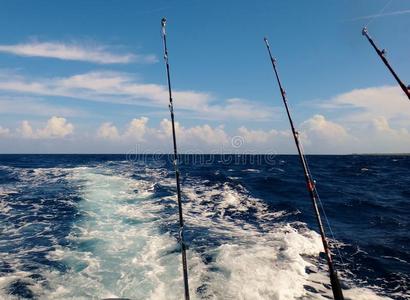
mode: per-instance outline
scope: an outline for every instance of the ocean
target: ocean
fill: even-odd
[[[99,299],[111,297],[127,297],[131,299],[183,299],[183,287],[178,237],[178,217],[172,159],[167,155],[0,155],[0,299]],[[253,156],[246,155],[181,155],[180,166],[191,298],[199,299],[332,299],[320,237],[298,158],[292,155]],[[343,156],[307,156],[333,235],[326,224],[346,299],[410,299],[410,156],[347,155]]]

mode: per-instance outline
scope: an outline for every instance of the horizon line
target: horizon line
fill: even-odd
[[[147,155],[151,156],[160,155],[175,155],[172,153],[131,153],[133,154],[127,153],[0,153],[0,157],[2,155],[124,155],[128,156],[141,155]],[[217,155],[221,156],[226,155],[235,155],[240,156],[247,155],[245,156],[256,155],[272,155],[276,156],[287,155],[298,156],[298,153],[274,153],[276,154],[270,153],[180,153],[177,155]],[[408,153],[390,153],[384,152],[386,153],[349,153],[341,154],[343,153],[336,154],[338,153],[309,153],[305,155],[311,155],[320,156],[318,155],[327,156],[343,156],[366,155],[378,155],[383,156],[381,155],[409,156],[410,152]]]

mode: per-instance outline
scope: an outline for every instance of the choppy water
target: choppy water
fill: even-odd
[[[183,289],[178,242],[177,208],[174,193],[174,175],[169,157],[162,156],[150,157],[143,160],[128,159],[122,155],[0,155],[0,298],[5,299],[96,299],[107,297],[128,297],[132,299],[182,299]],[[326,265],[319,253],[322,248],[297,156],[278,156],[260,160],[248,156],[214,157],[201,161],[199,156],[185,156],[181,167],[191,295],[195,299],[326,299],[331,293],[326,275]],[[332,244],[339,246],[342,258],[335,257],[348,299],[409,299],[410,265],[410,156],[313,156],[308,158],[336,238]]]

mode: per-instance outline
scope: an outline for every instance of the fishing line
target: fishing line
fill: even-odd
[[[169,107],[171,119],[172,127],[173,148],[174,152],[173,161],[175,171],[175,175],[177,192],[177,197],[179,217],[179,242],[181,246],[181,254],[183,271],[183,275],[185,298],[186,300],[190,299],[189,291],[187,263],[186,252],[186,247],[184,239],[184,223],[181,197],[180,176],[178,165],[178,156],[176,138],[176,134],[174,117],[174,113],[172,93],[171,85],[170,72],[168,52],[166,34],[166,20],[164,17],[161,21],[161,30],[163,39],[164,53],[164,60],[166,68],[169,98]]]
[[[265,44],[268,51],[272,66],[280,91],[282,99],[286,112],[300,160],[304,173],[307,188],[315,214],[319,229],[319,231],[322,241],[324,252],[328,265],[330,279],[333,295],[335,300],[344,300],[344,298],[337,272],[334,266],[332,256],[326,236],[323,224],[321,218],[319,208],[317,204],[316,188],[310,172],[308,168],[306,159],[302,147],[301,149],[300,135],[294,126],[293,120],[287,103],[286,91],[283,89],[276,65],[276,61],[272,56],[270,47],[267,39],[264,37]]]
[[[374,16],[366,25],[362,30],[362,35],[365,36],[378,55],[395,79],[399,85],[400,87],[409,99],[410,101],[410,85],[406,86],[402,80],[399,77],[393,68],[390,64],[386,57],[386,53],[385,49],[380,50],[372,38],[369,34],[367,27],[376,17],[381,16],[383,11],[387,8],[387,6],[391,4],[392,0],[390,0],[383,8],[379,14]]]
[[[313,179],[313,176],[312,179],[314,182],[314,190],[321,208],[321,212],[322,211],[328,228],[331,236],[334,241],[337,241],[337,239],[336,239],[328,218],[322,201],[316,187],[316,180]],[[339,249],[338,243],[334,243],[336,251],[337,251],[337,256],[340,258],[342,265],[345,265],[342,254],[341,253]],[[306,165],[309,173],[312,174],[310,170],[309,164],[306,156],[305,154],[305,159],[307,163]],[[305,153],[304,148],[302,143],[300,143],[301,149],[302,147],[302,152]]]
[[[333,240],[336,241],[337,241],[333,232],[332,227],[328,218],[322,201],[316,187],[316,180],[313,179],[313,176],[312,179],[313,180],[315,184],[314,187],[315,193],[316,195],[322,211],[325,218],[326,223],[329,229],[329,231]],[[343,265],[344,265],[343,257],[340,252],[337,243],[335,243],[336,249],[337,253],[338,251],[338,256],[340,259]],[[310,174],[312,174],[310,170],[310,168],[307,157],[305,155],[305,159],[307,163],[307,168]],[[303,153],[305,153],[304,148],[302,142],[300,145],[302,149]]]
[[[393,68],[390,64],[386,57],[386,53],[385,49],[381,50],[380,50],[371,37],[366,27],[365,26],[362,30],[362,35],[365,36],[380,58],[388,69],[395,79],[400,87],[409,99],[410,101],[410,86],[406,86],[404,83],[397,74]]]

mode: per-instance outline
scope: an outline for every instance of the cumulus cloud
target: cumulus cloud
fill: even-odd
[[[58,117],[54,116],[48,120],[46,127],[38,130],[38,136],[41,138],[59,138],[64,137],[74,132],[74,127],[71,123],[67,123],[66,119],[61,117]]]
[[[343,143],[345,152],[373,153],[396,152],[410,152],[410,139],[408,134],[410,127],[410,103],[403,93],[401,89],[395,86],[380,86],[353,90],[345,93],[340,94],[326,101],[322,101],[318,107],[325,109],[335,116],[332,121],[342,126],[351,138],[346,139]],[[345,136],[342,130],[339,130],[339,134],[332,138],[335,142],[341,136]]]
[[[207,124],[199,126],[195,126],[190,128],[185,128],[176,123],[177,132],[182,141],[186,143],[190,142],[190,143],[199,147],[204,144],[211,145],[220,146],[228,144],[229,142],[228,134],[224,130],[223,126],[213,127]],[[165,119],[161,122],[163,127],[171,128],[171,121]],[[168,125],[163,126],[165,122]]]
[[[357,139],[349,134],[347,130],[341,125],[329,120],[323,115],[317,114],[303,122],[300,126],[300,138],[307,151],[315,153],[337,153],[352,152],[349,148]]]
[[[288,131],[275,130],[275,129],[260,130],[249,129],[243,126],[230,132],[226,131],[223,125],[213,126],[209,124],[205,124],[188,127],[189,126],[182,126],[179,122],[175,122],[177,141],[181,153],[276,153],[282,151],[287,153],[296,151],[292,145],[292,138]],[[117,145],[123,145],[123,149],[131,149],[137,144],[139,150],[148,149],[153,152],[172,152],[172,124],[170,120],[165,118],[156,124],[149,124],[149,120],[145,116],[137,119],[132,120],[121,130],[111,123],[105,123],[101,124],[97,131],[97,138]]]
[[[103,123],[99,128],[97,132],[97,136],[104,139],[114,140],[119,138],[120,137],[117,129],[111,122],[105,122],[107,123]]]
[[[305,121],[301,124],[301,128],[306,137],[305,138],[310,141],[312,140],[318,140],[324,142],[329,142],[335,144],[339,144],[344,142],[348,139],[349,135],[344,127],[334,122],[328,120],[322,115],[317,114],[311,118]]]
[[[153,129],[147,127],[148,117],[142,117],[140,118],[135,118],[130,121],[123,133],[120,133],[116,126],[109,122],[104,123],[98,128],[97,133],[97,137],[104,139],[111,140],[118,140],[129,141],[136,142],[134,141],[140,142],[144,141],[147,132],[153,133]]]
[[[409,120],[410,116],[410,103],[401,89],[395,86],[383,86],[381,87],[373,87],[353,90],[336,96],[327,101],[323,101],[320,106],[327,109],[333,110],[337,110],[339,115],[339,119],[345,122],[360,123],[372,121],[376,117],[382,116],[388,120],[396,121],[405,120]]]
[[[22,121],[20,127],[18,131],[23,138],[40,139],[63,138],[73,133],[74,127],[72,124],[67,122],[65,118],[53,116],[47,122],[46,127],[34,130],[30,124],[27,120]]]
[[[228,141],[228,136],[223,127],[222,126],[216,127],[211,127],[210,125],[206,124],[201,126],[197,126],[187,129],[184,134],[185,138],[186,139],[190,139],[188,138],[192,137],[192,139],[197,139],[203,142],[204,143],[220,145],[226,144]]]
[[[35,135],[31,126],[27,120],[23,120],[19,129],[18,130],[18,131],[24,139],[25,138],[34,138],[35,136]]]
[[[203,125],[186,128],[180,125],[179,122],[175,122],[175,128],[177,136],[181,141],[185,142],[190,141],[194,144],[201,143],[199,144],[221,145],[225,144],[228,140],[228,136],[224,130],[223,126],[213,127],[207,124]],[[171,137],[172,133],[172,125],[171,121],[167,119],[163,119],[160,123],[159,129],[157,132],[158,136],[162,138],[167,137]]]
[[[315,115],[298,125],[302,142],[307,153],[347,153],[408,152],[410,148],[410,132],[405,128],[393,128],[386,118],[381,117],[375,118],[368,123],[365,130],[348,130],[342,125],[330,120],[323,115]],[[242,126],[229,132],[222,126],[212,126],[208,124],[185,127],[176,121],[177,140],[181,153],[296,153],[294,142],[289,130],[265,129],[253,129]],[[84,145],[84,139],[87,139],[88,152],[106,152],[110,150],[116,152],[128,152],[138,146],[138,150],[156,153],[172,152],[171,121],[163,118],[160,122],[151,125],[146,117],[132,119],[122,128],[118,129],[116,125],[110,122],[102,123],[97,130],[95,136],[90,136],[91,132],[82,132],[69,139],[80,145]],[[74,126],[65,119],[60,117],[51,117],[43,127],[39,126],[34,128],[28,120],[22,121],[15,135],[7,128],[0,127],[0,135],[3,139],[12,138],[33,139],[38,140],[63,138],[74,134]],[[72,149],[75,149],[75,144],[71,144]]]
[[[278,131],[274,129],[268,131],[262,130],[250,130],[243,126],[238,129],[238,131],[239,135],[244,138],[244,141],[248,143],[266,143],[275,139],[276,139],[277,136],[281,134],[285,134],[286,133],[281,133]]]
[[[138,119],[134,118],[130,123],[124,135],[127,138],[131,138],[138,141],[143,141],[145,135],[147,131],[147,126],[148,118],[146,117],[142,117]]]
[[[82,45],[78,43],[73,43],[69,44],[58,42],[33,42],[29,43],[26,43],[10,45],[0,45],[0,52],[13,54],[18,56],[41,57],[54,58],[64,60],[84,61],[101,64],[123,64],[133,62],[152,63],[158,61],[154,55],[136,55],[128,53],[122,54],[117,54],[110,52],[106,46],[96,45]]]
[[[410,152],[410,112],[408,100],[403,97],[399,89],[392,87],[382,87],[356,90],[336,96],[320,105],[322,110],[320,114],[316,114],[297,124],[303,144],[307,153],[373,153]],[[199,125],[188,126],[175,122],[177,138],[181,153],[215,152],[234,153],[295,153],[295,146],[287,124],[283,124],[282,128],[262,128],[243,126],[226,130],[224,126],[204,123]],[[84,138],[90,141],[90,149],[99,152],[109,149],[116,152],[127,152],[136,145],[140,145],[142,150],[150,150],[154,152],[172,152],[171,123],[167,118],[151,123],[147,117],[139,117],[131,120],[123,126],[119,127],[114,123],[108,122],[101,124],[94,134],[90,132],[82,132],[68,140],[75,140],[79,145],[83,145]],[[28,121],[23,121],[17,132],[17,137],[37,139],[39,143],[43,139],[66,137],[73,134],[74,126],[65,119],[60,117],[52,117],[43,127],[37,126],[33,127]],[[8,129],[0,127],[0,135],[4,137],[2,141],[15,136]],[[122,85],[121,81],[112,80],[107,85]],[[233,140],[238,137],[240,143],[234,145]],[[243,104],[243,100],[235,100],[231,102]],[[211,106],[205,99],[205,105]]]
[[[148,127],[148,117],[142,117],[140,118],[134,118],[126,127],[122,134],[112,123],[103,123],[97,131],[97,137],[108,140],[113,140],[120,141],[124,143],[142,142],[153,147],[163,144],[166,139],[168,145],[172,134],[172,128],[171,121],[167,119],[163,119],[156,127]],[[182,144],[188,145],[192,148],[193,145],[221,145],[225,144],[229,141],[228,134],[224,131],[223,126],[213,127],[208,124],[186,128],[181,126],[177,121],[175,125],[178,142]]]
[[[8,128],[3,128],[1,125],[0,127],[0,137],[6,137],[10,136],[10,129]]]
[[[410,153],[410,133],[408,128],[402,127],[393,128],[387,118],[379,116],[372,119],[372,120],[368,125],[366,129],[361,132],[359,132],[361,141],[363,145],[363,149],[367,150],[363,152],[373,153],[375,152],[402,153]]]

